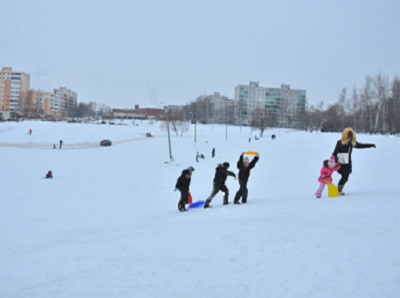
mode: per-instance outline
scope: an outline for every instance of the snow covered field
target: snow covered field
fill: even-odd
[[[137,126],[128,121],[123,125],[78,124],[24,121],[19,123],[0,123],[1,184],[0,207],[0,298],[25,297],[83,297],[297,297],[400,297],[400,185],[398,180],[400,137],[357,134],[358,141],[377,144],[377,149],[354,149],[353,154],[353,172],[345,188],[346,196],[334,199],[328,198],[326,188],[322,199],[315,199],[314,193],[318,186],[317,180],[323,159],[329,159],[340,133],[310,133],[275,129],[267,130],[263,138],[249,142],[249,137],[256,134],[247,127],[226,127],[222,125],[197,125],[197,141],[195,145],[193,126],[181,137],[171,135],[173,162],[169,163],[167,132],[160,129],[160,123],[137,122]],[[211,191],[215,165],[220,162],[229,161],[234,172],[240,153],[249,150],[260,151],[260,161],[252,171],[249,182],[249,204],[222,206],[222,192],[215,196],[210,209],[198,208],[181,214],[177,209],[179,192],[173,192],[175,183],[182,170],[190,165],[195,168],[190,189],[195,200],[205,199]],[[231,203],[238,186],[238,182],[229,176],[227,181]],[[100,139],[111,139],[112,147],[99,147]],[[61,138],[64,143],[62,149],[51,149]],[[48,169],[53,171],[54,179],[43,179]],[[195,162],[196,151],[204,154],[206,158]],[[145,132],[151,132],[155,137],[146,139]],[[211,158],[211,149],[216,148],[216,158]],[[334,173],[334,184],[340,176]],[[276,140],[269,138],[274,132]],[[31,127],[32,135],[26,133]]]

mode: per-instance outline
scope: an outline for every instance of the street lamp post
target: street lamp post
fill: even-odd
[[[166,114],[167,128],[168,138],[169,154],[170,161],[173,161],[173,159],[171,147],[170,133],[169,122],[169,115],[167,109],[167,105],[163,102],[159,102],[162,103],[164,106],[164,110]]]
[[[228,117],[227,108],[227,104],[225,104],[225,116],[226,122],[225,120],[226,124],[226,132],[225,130],[226,138],[226,142],[228,138]]]
[[[191,112],[190,111],[191,122],[194,122],[194,142],[196,145],[197,137],[197,129],[196,125],[197,121],[194,118],[194,114]]]
[[[226,141],[228,138],[228,124],[226,120]]]

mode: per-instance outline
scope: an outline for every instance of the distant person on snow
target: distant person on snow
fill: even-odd
[[[228,170],[228,169],[230,165],[227,161],[222,164],[218,164],[216,168],[215,176],[213,180],[213,189],[210,195],[207,199],[205,203],[204,208],[209,208],[212,200],[219,191],[225,192],[224,193],[223,202],[223,206],[229,204],[228,197],[229,199],[229,190],[225,184],[228,175],[234,177],[236,180],[236,175],[232,172]]]
[[[213,148],[212,151],[212,152],[211,154],[213,159],[215,156],[215,148]]]
[[[52,171],[50,170],[46,173],[45,178],[50,179],[48,178],[53,178]]]
[[[189,192],[189,190],[191,179],[192,174],[195,169],[191,166],[186,169],[183,170],[181,174],[178,178],[175,186],[175,190],[179,190],[181,194],[180,200],[178,204],[178,210],[182,212],[186,211],[185,206],[188,202]]]
[[[357,142],[355,133],[352,128],[345,128],[342,133],[342,136],[341,140],[338,140],[332,155],[335,156],[336,161],[340,164],[341,168],[338,172],[341,176],[341,178],[338,184],[339,195],[346,195],[343,191],[344,186],[347,182],[350,175],[352,171],[352,163],[351,156],[353,148],[361,149],[366,148],[376,148],[376,145],[372,143],[366,144],[361,143]]]
[[[234,204],[240,204],[240,198],[242,198],[242,203],[247,203],[248,192],[247,185],[248,179],[250,174],[250,170],[254,168],[255,164],[257,163],[259,159],[259,155],[258,154],[253,158],[251,162],[249,162],[249,158],[247,157],[243,157],[244,153],[244,151],[240,156],[238,161],[237,163],[237,167],[239,170],[238,178],[240,187],[236,194],[234,198]]]
[[[61,139],[59,142],[59,149],[63,148],[62,147],[63,141]]]
[[[335,160],[335,156],[330,156],[332,157],[328,160],[323,160],[323,165],[320,171],[320,175],[318,178],[319,183],[320,181],[320,185],[315,194],[317,198],[321,198],[322,193],[327,183],[332,183],[332,176],[333,172],[337,171],[340,169],[340,165]]]

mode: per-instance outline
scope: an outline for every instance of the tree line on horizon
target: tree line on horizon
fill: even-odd
[[[400,78],[396,76],[391,80],[386,76],[380,73],[375,76],[366,76],[365,83],[360,89],[354,88],[349,92],[346,87],[341,90],[337,102],[324,108],[324,101],[316,105],[306,105],[305,109],[292,119],[293,115],[287,113],[287,106],[282,104],[279,111],[280,117],[287,117],[286,127],[295,128],[308,131],[339,132],[346,127],[351,127],[358,132],[369,133],[394,134],[400,133]],[[205,96],[200,96],[193,101],[185,105],[180,110],[166,109],[166,116],[174,132],[181,135],[187,126],[182,123],[208,123],[238,125],[233,105],[228,105],[217,110],[210,108],[210,99]],[[252,128],[260,130],[260,136],[269,127],[280,127],[277,114],[267,108],[258,107],[252,111],[252,120],[249,124]],[[77,108],[77,116],[94,116],[97,111],[92,111],[88,105],[80,103]],[[102,107],[100,116],[105,114],[111,110],[107,105]]]
[[[392,80],[380,73],[375,76],[367,76],[363,87],[359,89],[355,88],[349,92],[346,87],[341,90],[338,100],[335,104],[329,106],[325,110],[323,102],[315,106],[311,105],[306,111],[299,116],[299,129],[308,130],[320,130],[323,132],[336,132],[341,131],[346,127],[351,127],[358,132],[369,133],[394,134],[400,133],[400,78],[396,76]]]

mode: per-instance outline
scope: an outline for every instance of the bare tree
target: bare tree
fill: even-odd
[[[339,96],[339,98],[338,102],[335,106],[336,113],[339,121],[340,122],[340,126],[344,128],[345,127],[344,122],[346,114],[346,105],[347,89],[345,88],[343,88]]]
[[[387,107],[388,99],[389,85],[388,78],[382,74],[378,74],[375,79],[374,83],[376,99],[375,108],[376,106],[376,111],[374,129],[375,132],[379,131],[385,133],[387,132]]]
[[[397,77],[395,77],[392,83],[391,88],[391,97],[389,100],[388,111],[388,117],[389,129],[390,133],[394,134],[395,133],[400,133],[400,79]]]
[[[351,103],[349,109],[350,114],[352,118],[352,123],[351,127],[352,127],[356,130],[358,130],[360,119],[360,106],[358,93],[356,88],[354,88],[353,91],[351,99]]]
[[[368,132],[367,131],[371,132],[373,129],[374,108],[373,103],[373,98],[375,98],[375,94],[373,88],[372,89],[373,82],[372,78],[369,76],[367,76],[365,81],[365,85],[361,92],[360,98],[361,102],[362,116],[362,121],[361,126],[363,130],[363,131]]]
[[[262,137],[264,132],[267,127],[272,127],[276,126],[277,119],[275,114],[270,110],[265,108],[264,108],[259,107],[251,111],[252,115],[251,127],[255,129],[259,129],[260,131],[260,137]]]
[[[109,106],[104,104],[99,104],[101,105],[98,105],[97,111],[97,115],[101,117],[101,116],[106,115],[111,115],[112,111],[112,110]]]

